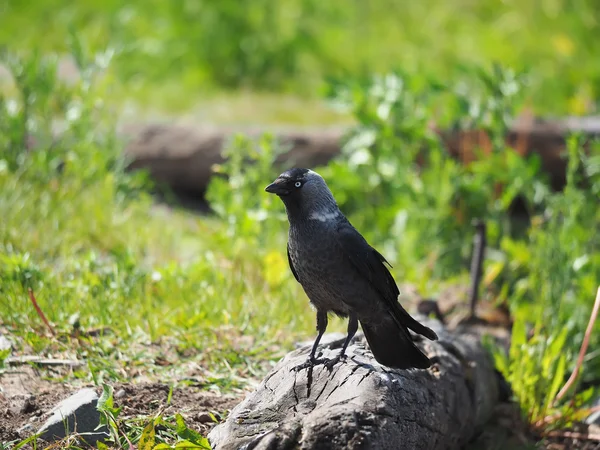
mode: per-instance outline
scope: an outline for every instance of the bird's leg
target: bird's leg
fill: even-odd
[[[328,322],[327,313],[323,311],[317,311],[317,324],[316,328],[318,332],[318,334],[314,342],[310,353],[308,358],[306,362],[295,367],[292,369],[297,371],[306,368],[312,367],[319,364],[325,362],[325,360],[319,360],[315,358],[317,348],[322,337],[326,330]]]
[[[338,356],[340,358],[346,358],[345,352],[350,342],[355,335],[358,329],[358,320],[355,314],[350,314],[349,319],[347,330],[347,336],[340,353]]]
[[[331,359],[324,363],[327,368],[331,370],[335,364],[341,360],[346,358],[345,352],[350,342],[355,335],[358,329],[358,320],[355,314],[349,314],[349,320],[347,330],[347,335],[342,348],[339,354],[335,358]]]

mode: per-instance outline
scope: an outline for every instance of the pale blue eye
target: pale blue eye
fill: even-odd
[[[296,189],[297,188],[301,187],[302,183],[299,181],[298,180],[295,184]]]

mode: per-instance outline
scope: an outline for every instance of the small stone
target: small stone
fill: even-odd
[[[13,416],[17,416],[34,412],[37,408],[34,397],[32,396],[26,398],[22,401],[14,404],[10,407],[9,411]]]
[[[119,389],[114,395],[115,400],[116,399],[119,399],[125,397],[126,393],[127,392],[123,389]]]
[[[209,413],[205,412],[204,413],[200,413],[197,417],[197,421],[200,423],[209,423],[213,422],[213,419]]]
[[[20,413],[22,414],[26,414],[34,412],[37,408],[36,402],[35,401],[35,397],[31,396],[29,396],[29,397],[25,399],[23,403],[21,404]]]
[[[52,414],[40,428],[38,433],[42,439],[50,442],[59,440],[76,431],[80,435],[82,439],[91,444],[101,441],[109,436],[106,427],[97,428],[100,424],[100,413],[97,408],[98,396],[93,389],[86,388],[79,391],[59,403],[51,412]]]
[[[28,423],[26,424],[17,430],[17,431],[20,435],[24,435],[33,433],[34,429],[33,425],[30,423]]]
[[[3,351],[12,349],[12,342],[7,338],[4,335],[0,334],[0,351]]]

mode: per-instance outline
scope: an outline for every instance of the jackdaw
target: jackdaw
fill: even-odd
[[[344,356],[347,346],[356,333],[359,321],[370,348],[375,358],[380,364],[393,368],[429,368],[432,362],[415,345],[408,329],[433,340],[438,339],[435,332],[415,320],[398,302],[399,291],[393,278],[385,264],[389,264],[381,254],[368,244],[342,213],[324,179],[314,171],[302,168],[294,168],[283,173],[264,190],[280,197],[285,206],[289,222],[287,253],[289,265],[294,276],[303,288],[317,312],[317,336],[307,361],[295,368],[301,369],[324,363],[330,370]],[[339,356],[332,359],[316,359],[315,355],[319,342],[327,327],[329,312],[349,319],[346,338]]]

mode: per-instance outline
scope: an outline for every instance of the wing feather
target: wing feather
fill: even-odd
[[[394,318],[399,325],[405,326],[416,332],[433,340],[437,339],[437,335],[429,328],[416,321],[398,302],[399,290],[393,277],[385,264],[391,267],[389,263],[379,252],[369,245],[362,235],[348,222],[344,221],[338,226],[336,236],[339,245],[348,259],[356,269],[373,287],[379,294],[389,308]]]
[[[292,261],[290,257],[289,248],[289,243],[288,241],[287,248],[287,256],[289,265],[292,272],[296,280],[299,282],[299,279],[294,267]]]

